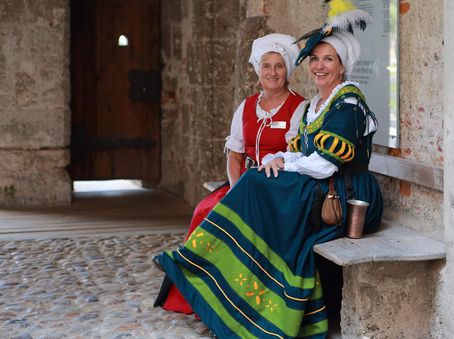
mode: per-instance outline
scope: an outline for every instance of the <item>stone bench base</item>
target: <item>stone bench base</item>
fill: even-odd
[[[315,252],[342,267],[343,283],[342,294],[341,327],[342,338],[431,338],[431,330],[437,295],[436,286],[440,286],[440,272],[445,264],[445,260],[436,260],[446,258],[446,248],[442,242],[434,240],[408,228],[383,222],[380,231],[365,236],[361,239],[340,238],[314,247]]]

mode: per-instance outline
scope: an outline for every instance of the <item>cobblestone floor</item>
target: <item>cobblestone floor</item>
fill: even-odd
[[[183,237],[183,233],[168,233],[170,234],[101,236],[13,241],[0,241],[0,338],[30,339],[85,338],[209,338],[209,331],[202,323],[189,316],[166,312],[152,307],[164,274],[156,269],[151,262],[153,255],[167,249],[175,248]]]

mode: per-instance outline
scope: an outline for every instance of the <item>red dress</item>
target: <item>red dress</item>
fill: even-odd
[[[290,127],[290,120],[298,105],[305,99],[298,94],[291,93],[280,109],[272,118],[272,124],[264,128],[262,132],[259,144],[259,155],[261,160],[267,154],[282,151],[286,151],[287,143],[285,139],[285,135]],[[259,94],[256,94],[246,99],[243,114],[243,134],[245,150],[245,154],[256,161],[256,137],[263,120],[258,121],[256,113],[256,107]],[[189,229],[185,242],[194,230],[204,219],[216,204],[226,195],[230,188],[230,185],[225,185],[211,193],[200,202],[195,208]],[[193,311],[180,293],[176,287],[172,284],[165,300],[161,305],[165,310],[179,312],[192,315]],[[243,157],[242,173],[246,170]]]

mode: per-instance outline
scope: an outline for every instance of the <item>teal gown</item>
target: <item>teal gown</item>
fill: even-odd
[[[314,258],[313,245],[344,236],[346,228],[346,208],[347,192],[343,174],[335,174],[335,187],[340,196],[343,209],[343,220],[341,225],[331,226],[325,224],[315,225],[313,215],[314,204],[321,191],[324,195],[328,190],[327,179],[320,180],[293,172],[280,171],[278,177],[267,178],[263,172],[250,170],[243,175],[239,181],[195,230],[185,244],[176,250],[162,253],[158,259],[170,278],[204,323],[220,338],[326,338],[328,325],[322,290]],[[290,142],[290,149],[308,155],[315,152],[345,171],[351,168],[351,195],[357,199],[369,202],[365,225],[365,233],[376,231],[381,221],[383,208],[382,197],[375,177],[367,170],[352,170],[356,168],[364,168],[369,162],[373,133],[363,136],[368,121],[367,116],[374,118],[367,106],[360,90],[352,84],[347,84],[339,89],[319,117],[310,124],[306,124],[304,116],[300,126],[299,135]],[[351,97],[356,98],[358,105],[346,103],[345,99]]]

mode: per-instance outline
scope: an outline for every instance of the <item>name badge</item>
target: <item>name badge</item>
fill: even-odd
[[[273,121],[271,124],[270,128],[275,129],[285,129],[286,127],[286,121]]]

